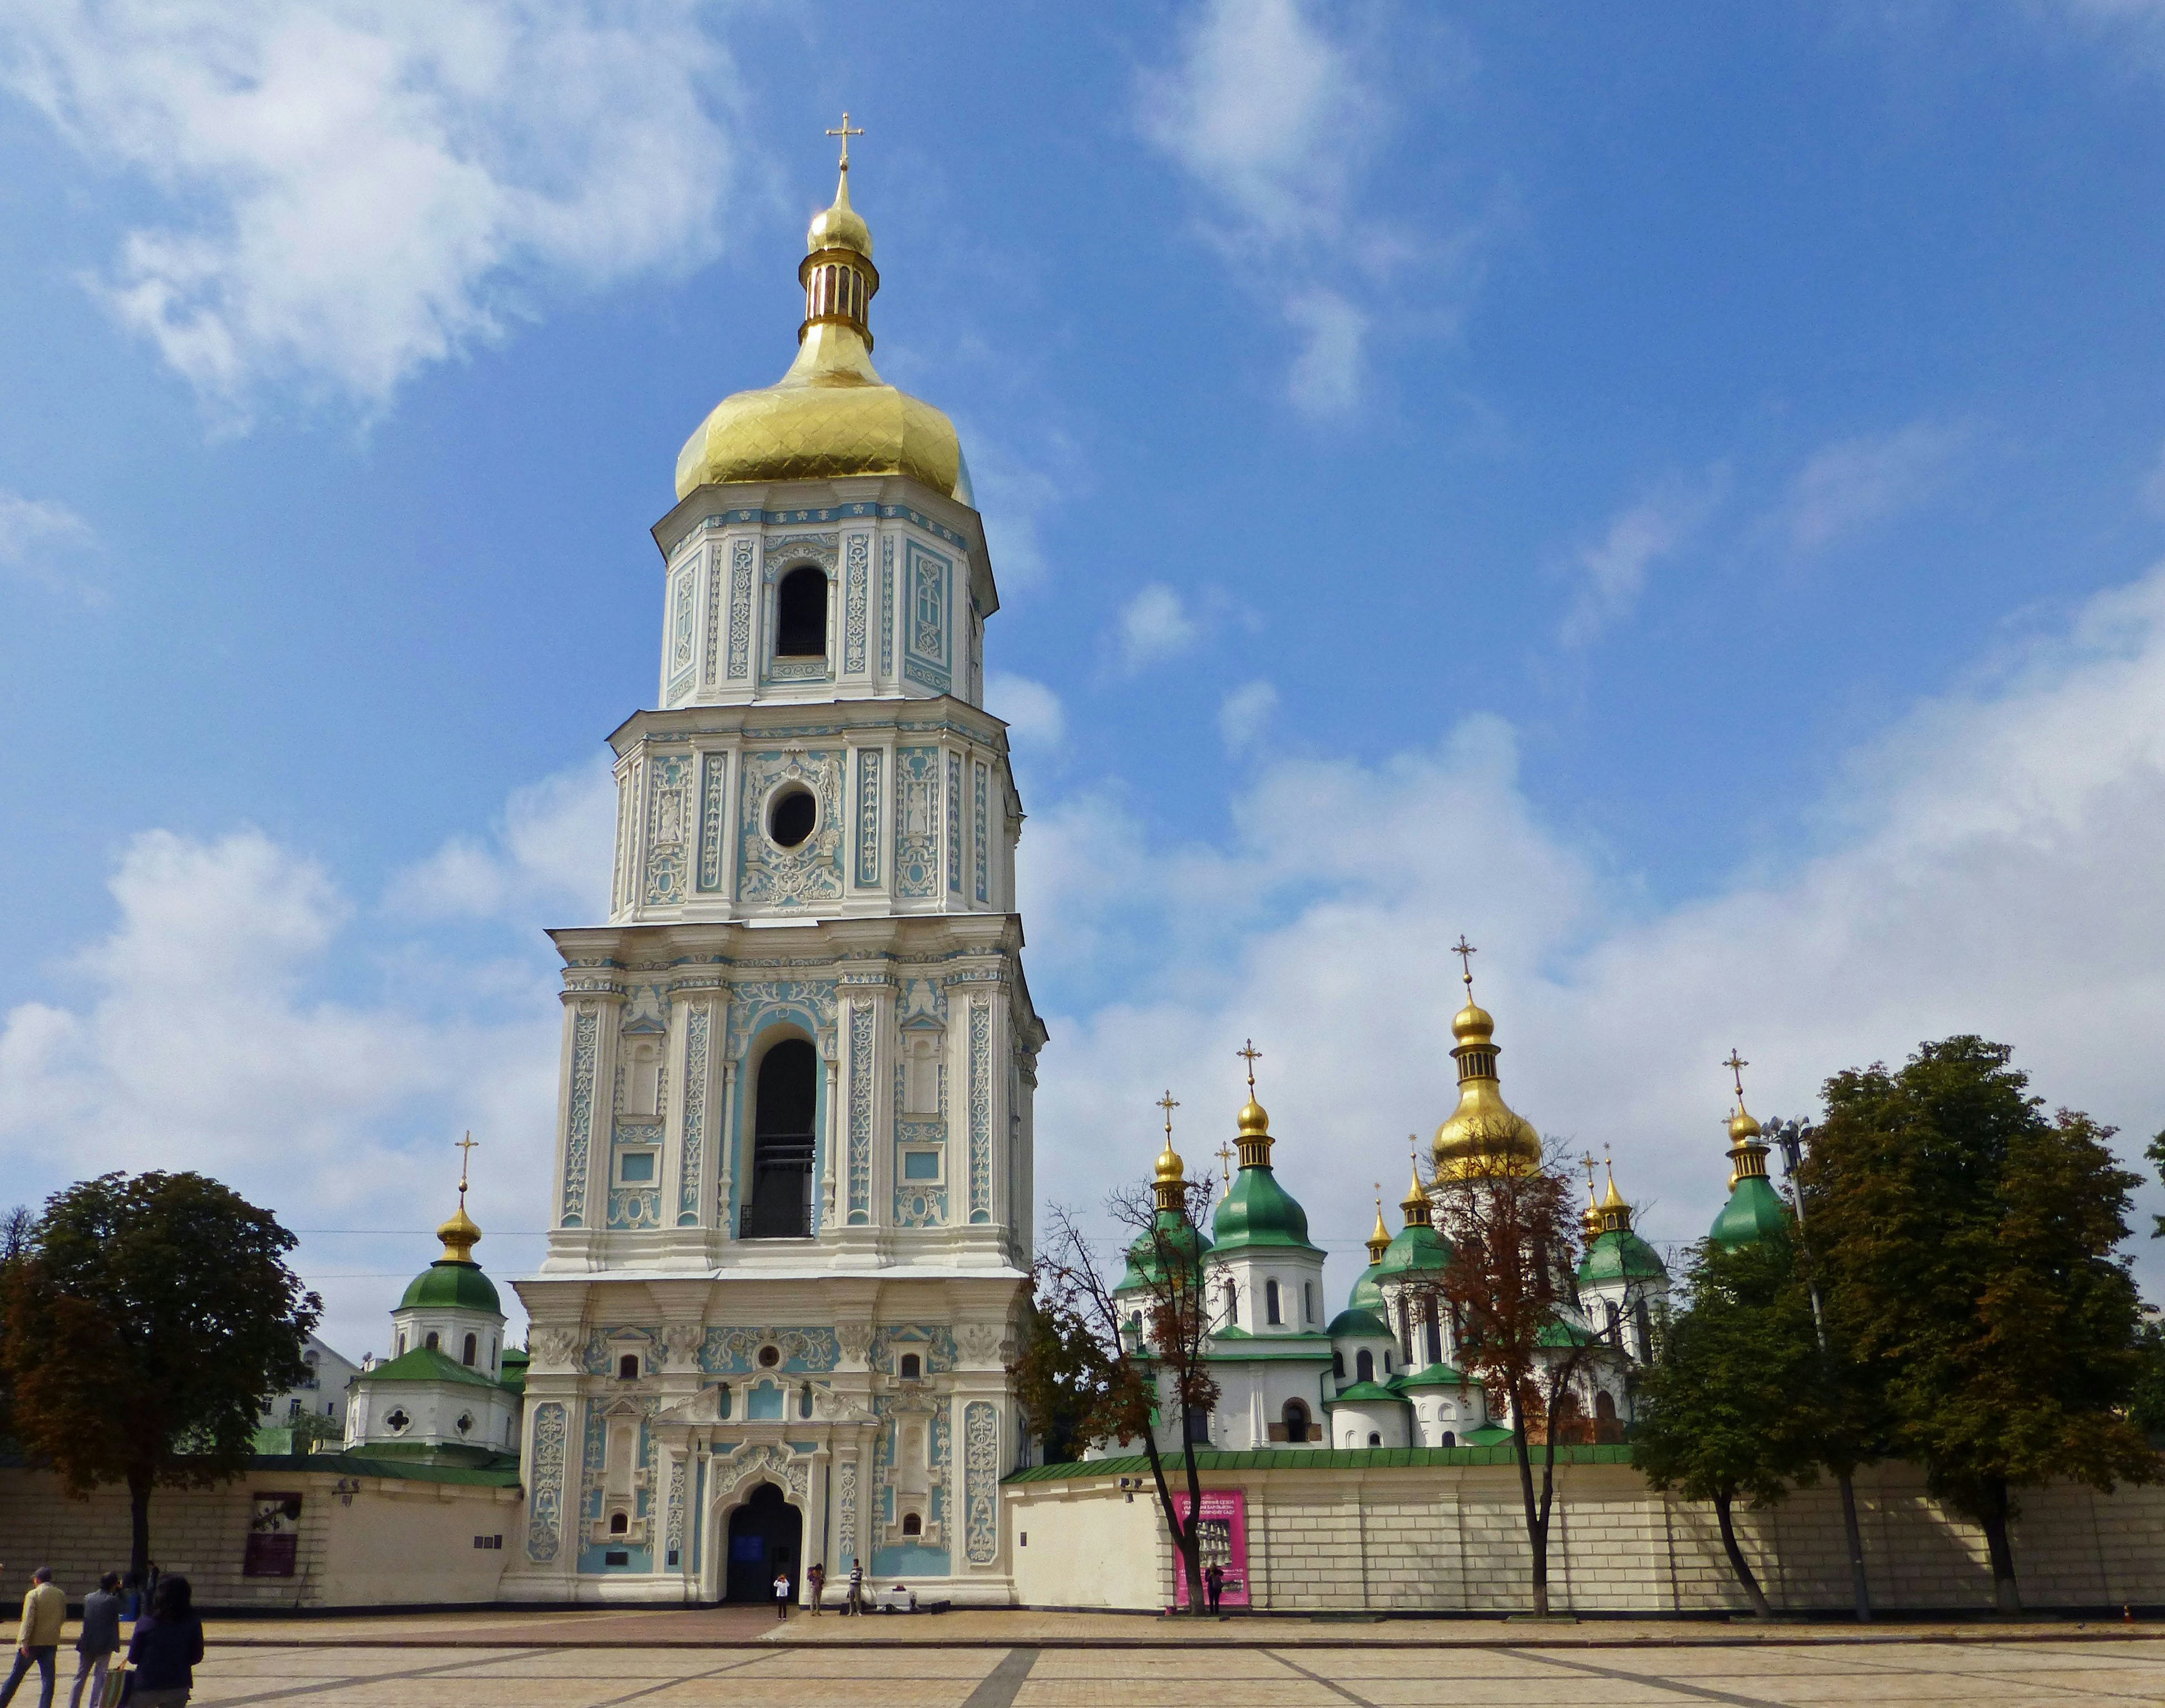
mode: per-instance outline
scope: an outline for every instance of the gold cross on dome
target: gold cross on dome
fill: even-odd
[[[1172,1121],[1172,1110],[1181,1105],[1172,1097],[1168,1089],[1156,1105],[1164,1110],[1164,1126],[1169,1148]]]
[[[1590,1197],[1593,1190],[1594,1171],[1597,1166],[1596,1160],[1589,1151],[1583,1154],[1579,1161],[1587,1172],[1588,1178]]]
[[[1471,983],[1470,957],[1478,951],[1462,933],[1459,941],[1451,946],[1450,952],[1457,954],[1461,959],[1463,970],[1462,978],[1470,993]]]
[[[480,1141],[473,1141],[469,1129],[456,1146],[462,1151],[460,1189],[462,1194],[467,1189],[467,1173],[471,1150],[478,1147]]]
[[[866,133],[861,128],[852,128],[850,124],[850,116],[846,109],[843,113],[840,127],[827,129],[825,134],[830,136],[839,136],[841,140],[840,165],[845,170],[849,162],[849,140],[852,135],[861,136]]]
[[[1730,1068],[1734,1076],[1739,1106],[1742,1107],[1743,1099],[1741,1074],[1742,1067],[1750,1065],[1734,1046],[1730,1056],[1719,1064]]]
[[[1252,1097],[1255,1084],[1254,1070],[1254,1062],[1263,1052],[1255,1048],[1251,1039],[1245,1041],[1244,1047],[1235,1052],[1236,1056],[1246,1059],[1247,1066],[1247,1084]]]
[[[1221,1162],[1221,1176],[1230,1187],[1230,1162],[1235,1154],[1230,1146],[1222,1143],[1214,1154]]]

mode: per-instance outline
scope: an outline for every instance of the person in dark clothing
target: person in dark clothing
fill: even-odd
[[[203,1659],[204,1642],[201,1621],[192,1611],[191,1586],[184,1576],[161,1575],[152,1595],[150,1614],[135,1625],[128,1653],[128,1663],[137,1669],[130,1708],[182,1708],[192,1689],[192,1666]]]
[[[1219,1612],[1224,1584],[1225,1574],[1222,1566],[1214,1562],[1204,1574],[1209,1613],[1215,1615]]]
[[[121,1603],[119,1574],[109,1572],[100,1578],[97,1589],[84,1599],[81,1631],[76,1647],[79,1658],[78,1668],[70,1698],[70,1708],[81,1708],[87,1684],[93,1708],[103,1701],[105,1678],[110,1661],[119,1647]]]

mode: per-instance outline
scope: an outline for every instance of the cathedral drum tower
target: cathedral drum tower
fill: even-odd
[[[664,561],[658,710],[639,712],[613,735],[618,806],[610,922],[552,934],[564,960],[561,1070],[547,1260],[517,1288],[533,1321],[521,1452],[528,1508],[503,1589],[512,1599],[677,1602],[771,1596],[777,1568],[845,1582],[851,1567],[961,1603],[1013,1600],[998,1483],[1025,1452],[1025,1430],[1005,1373],[1029,1280],[1034,1064],[1046,1038],[1023,978],[1013,861],[1021,818],[1002,723],[982,709],[982,626],[998,601],[965,461],[948,417],[879,378],[867,311],[879,283],[869,228],[850,204],[845,117],[840,187],[809,228],[797,358],[776,385],[728,397],[690,436],[677,463],[677,503],[652,531]]]

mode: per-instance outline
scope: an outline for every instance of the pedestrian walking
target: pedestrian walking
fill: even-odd
[[[848,1594],[844,1615],[861,1616],[863,1613],[863,1570],[861,1561],[853,1558],[848,1581]]]
[[[778,1620],[786,1621],[789,1603],[791,1581],[786,1567],[779,1570],[773,1582],[773,1590],[777,1605]]]
[[[204,1642],[202,1623],[192,1610],[191,1585],[184,1575],[162,1574],[151,1596],[149,1613],[134,1625],[126,1659],[136,1670],[129,1708],[183,1708],[192,1690],[192,1666],[204,1658]]]
[[[824,1563],[815,1563],[808,1569],[807,1577],[808,1595],[811,1615],[817,1617],[821,1610],[825,1577]]]
[[[1222,1566],[1214,1562],[1205,1570],[1204,1578],[1209,1611],[1214,1615],[1219,1614],[1223,1589],[1225,1574]]]
[[[24,1597],[18,1628],[17,1655],[4,1688],[0,1688],[0,1708],[11,1702],[30,1668],[35,1664],[41,1676],[40,1708],[51,1708],[55,1690],[56,1648],[66,1616],[66,1596],[53,1581],[50,1567],[40,1566],[34,1572],[31,1587]]]
[[[87,1684],[92,1708],[103,1708],[106,1674],[113,1656],[119,1650],[121,1601],[119,1574],[108,1572],[101,1576],[97,1589],[85,1597],[77,1644],[78,1668],[71,1694],[70,1708],[81,1708]]]

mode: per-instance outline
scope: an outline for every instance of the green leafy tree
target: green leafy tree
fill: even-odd
[[[0,1358],[13,1386],[15,1431],[25,1451],[53,1464],[68,1493],[79,1498],[101,1484],[125,1484],[132,1503],[131,1567],[140,1574],[150,1563],[149,1504],[154,1487],[214,1486],[247,1468],[264,1395],[304,1379],[301,1354],[321,1305],[283,1261],[296,1238],[224,1185],[198,1174],[150,1173],[131,1178],[115,1173],[81,1183],[50,1199],[22,1254],[7,1270]]]
[[[1895,1449],[1925,1467],[1930,1489],[1983,1529],[1999,1609],[2020,1608],[2010,1533],[2017,1490],[2060,1477],[2109,1491],[2119,1481],[2155,1481],[2161,1463],[2125,1412],[2141,1368],[2136,1343],[2138,1299],[2125,1261],[2113,1255],[2128,1231],[2129,1192],[2138,1178],[2119,1167],[2107,1144],[2112,1131],[2074,1111],[2047,1118],[2004,1046],[1962,1035],[1922,1046],[1898,1073],[1881,1066],[1837,1074],[1825,1085],[1826,1111],[1802,1176],[1832,1328],[1886,1403]]]
[[[1842,1408],[1833,1394],[1818,1350],[1809,1301],[1788,1240],[1774,1239],[1730,1251],[1709,1241],[1697,1248],[1688,1278],[1688,1306],[1657,1326],[1654,1356],[1638,1377],[1632,1459],[1652,1487],[1714,1505],[1725,1556],[1753,1611],[1766,1618],[1773,1610],[1736,1539],[1732,1511],[1739,1497],[1756,1510],[1772,1506],[1815,1479],[1832,1438],[1841,1431]]]
[[[1019,1403],[1040,1439],[1046,1463],[1072,1462],[1094,1435],[1105,1434],[1098,1421],[1112,1410],[1116,1371],[1070,1295],[1063,1295],[1055,1278],[1042,1263],[1035,1268],[1034,1300],[1025,1317],[1016,1363],[1009,1367]]]
[[[2129,1417],[2154,1446],[2165,1447],[2165,1324],[2152,1321],[2142,1325],[2137,1334],[2138,1372],[2129,1403]]]

